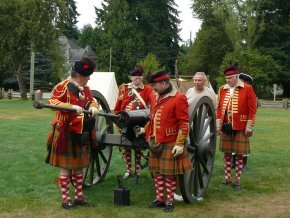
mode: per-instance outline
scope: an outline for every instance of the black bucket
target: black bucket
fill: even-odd
[[[126,206],[130,205],[130,190],[125,188],[116,188],[114,191],[114,204],[121,206]]]
[[[123,183],[123,179],[122,181],[121,176],[118,176],[117,178],[119,186],[119,187],[114,190],[114,204],[117,205],[122,206],[126,206],[130,205],[130,190],[124,187]]]

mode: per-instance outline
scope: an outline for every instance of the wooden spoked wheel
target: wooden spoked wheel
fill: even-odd
[[[92,186],[98,183],[104,179],[109,167],[111,159],[112,153],[112,146],[104,146],[100,145],[96,148],[90,148],[90,160],[88,168],[84,168],[84,186]],[[113,122],[110,118],[101,116],[96,116],[95,129],[98,138],[107,133],[112,134],[113,132]],[[98,91],[92,90],[91,93],[100,106],[100,112],[111,113],[110,108],[106,100],[102,94]]]
[[[189,203],[202,198],[204,195],[208,187],[212,173],[214,165],[215,154],[216,144],[216,134],[215,111],[212,101],[209,97],[200,97],[193,102],[194,108],[190,108],[190,119],[189,124],[190,130],[186,146],[193,169],[191,172],[183,175],[179,175],[178,180],[179,178],[180,191],[184,201]]]

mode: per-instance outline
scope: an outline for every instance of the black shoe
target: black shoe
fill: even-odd
[[[241,188],[240,183],[234,183],[234,189],[236,190],[240,190]]]
[[[230,181],[226,181],[226,180],[222,182],[223,183],[221,184],[228,185],[233,183]]]
[[[84,199],[80,200],[76,199],[74,201],[74,205],[79,206],[87,207],[91,207],[93,206]]]
[[[67,210],[71,210],[75,209],[75,206],[71,200],[69,200],[65,203],[62,203],[62,208],[63,208]]]
[[[171,202],[166,202],[165,209],[164,207],[164,212],[172,212],[174,209],[173,203]]]
[[[136,174],[134,174],[133,178],[136,184],[139,183],[140,175]]]
[[[162,202],[156,199],[157,200],[152,201],[149,206],[149,208],[161,208],[165,207],[165,202]]]
[[[242,169],[242,173],[243,172],[247,171],[247,166],[248,165],[244,164]]]

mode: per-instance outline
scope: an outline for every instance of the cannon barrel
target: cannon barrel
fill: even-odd
[[[135,136],[134,128],[137,126],[143,127],[148,121],[150,117],[150,110],[148,109],[143,109],[141,110],[125,111],[121,111],[117,114],[121,117],[113,122],[120,128],[122,133],[126,135],[129,140],[133,140],[135,137]]]
[[[34,101],[33,106],[35,107],[33,108],[39,109],[48,108],[58,110],[60,110],[72,112],[76,112],[76,110],[72,108],[67,107],[59,106],[44,104],[43,102],[39,101]],[[117,118],[121,120],[123,119],[118,115],[114,115],[112,114],[99,112],[98,115],[101,116]],[[87,110],[83,110],[82,112],[87,114],[91,114],[91,111]]]

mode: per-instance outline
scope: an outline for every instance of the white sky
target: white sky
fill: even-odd
[[[181,27],[180,35],[182,40],[185,41],[189,40],[190,36],[190,31],[192,34],[192,41],[194,38],[196,33],[199,29],[201,24],[201,22],[193,17],[191,8],[190,8],[192,0],[175,0],[176,4],[179,6],[178,9],[180,12],[179,16],[180,15],[179,19],[181,20],[181,24],[180,29]],[[90,24],[94,27],[95,27],[95,23],[96,15],[94,10],[94,6],[99,7],[100,7],[102,0],[75,0],[77,8],[77,10],[80,15],[78,18],[78,22],[77,24],[78,28],[82,28],[85,24]]]

